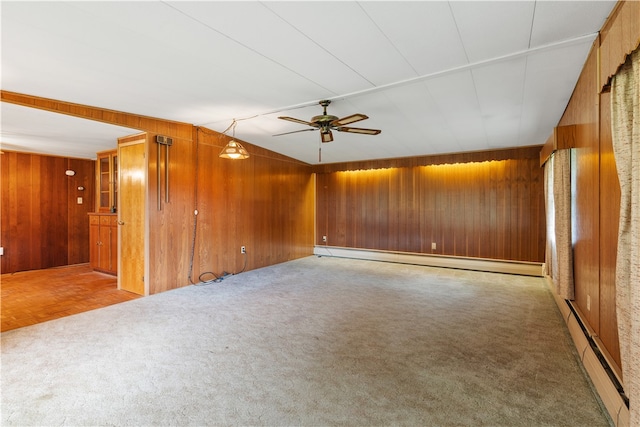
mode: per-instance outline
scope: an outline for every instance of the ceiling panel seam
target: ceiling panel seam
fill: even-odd
[[[349,69],[368,83],[373,87],[376,85],[368,79],[349,65],[343,61],[315,40],[302,31],[297,27],[290,22],[285,19],[273,10],[263,3],[261,1],[261,4],[277,17],[303,36],[320,48],[326,52],[332,57]],[[329,92],[334,93],[333,92],[327,89]]]
[[[455,73],[465,71],[473,71],[473,69],[503,61],[514,59],[521,57],[526,57],[531,54],[537,53],[556,48],[580,43],[586,40],[592,40],[596,37],[598,32],[544,45],[491,58],[427,74],[390,83],[335,96],[324,98],[332,101],[339,100],[345,100],[354,97],[369,94],[433,79]],[[204,126],[222,122],[228,122],[232,120],[241,120],[278,113],[285,111],[293,110],[318,104],[318,99],[305,102],[273,109],[242,118],[232,117],[199,124],[200,126]]]
[[[396,45],[387,35],[380,27],[377,23],[358,2],[358,5],[362,11],[383,36],[389,43],[398,54],[405,62],[414,72],[416,76],[419,76],[419,72],[415,68],[405,56],[398,48]]]
[[[315,81],[310,79],[306,76],[277,61],[272,58],[267,56],[247,45],[235,39],[211,26],[177,8],[169,3],[163,3],[175,10],[179,13],[205,27],[230,40],[248,50],[285,69],[307,81],[316,85],[329,93],[333,93],[333,91],[325,87],[321,84]]]

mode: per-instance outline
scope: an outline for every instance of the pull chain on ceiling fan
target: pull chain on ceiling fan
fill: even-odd
[[[320,130],[321,143],[325,143],[333,141],[333,137],[332,130],[344,132],[374,135],[380,134],[382,130],[350,127],[344,126],[349,124],[368,119],[368,116],[358,113],[341,118],[327,114],[327,106],[332,102],[329,100],[322,100],[318,103],[323,107],[323,114],[312,117],[311,121],[307,121],[291,117],[283,116],[277,118],[309,126],[312,128],[277,134],[272,136],[277,136],[307,131]]]

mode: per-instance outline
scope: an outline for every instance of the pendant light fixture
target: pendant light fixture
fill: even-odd
[[[243,147],[241,143],[235,140],[235,128],[237,123],[235,119],[234,119],[230,127],[232,130],[232,138],[222,150],[219,155],[219,157],[229,159],[235,160],[240,159],[246,159],[250,157],[248,151]],[[223,134],[227,133],[225,131]]]

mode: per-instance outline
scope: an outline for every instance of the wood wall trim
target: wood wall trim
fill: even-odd
[[[13,104],[72,116],[140,130],[168,136],[192,140],[192,124],[173,121],[96,107],[13,92],[2,90],[0,93],[1,101]]]
[[[540,164],[541,168],[545,164],[556,149],[555,142],[555,128],[554,130],[545,143],[540,151]]]
[[[552,134],[545,143],[540,152],[540,165],[543,166],[552,154],[557,150],[575,148],[576,144],[576,125],[566,125],[564,126],[559,126],[555,127]]]
[[[454,153],[409,157],[335,163],[316,165],[312,168],[314,173],[330,173],[344,171],[366,170],[390,168],[407,168],[423,166],[464,163],[521,159],[528,159],[537,156],[542,147],[541,145],[523,147],[469,152]]]
[[[640,1],[619,1],[614,8],[601,30],[600,63],[600,73],[598,81],[598,85],[599,91],[605,91],[610,83],[611,78],[625,61],[627,56],[640,46]]]
[[[146,133],[138,133],[140,134],[128,135],[130,136],[121,137],[117,139],[118,145],[120,145],[133,142],[137,143],[141,141],[146,141],[147,135]]]

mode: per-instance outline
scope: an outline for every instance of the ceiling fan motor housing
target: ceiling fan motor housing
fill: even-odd
[[[312,123],[315,123],[321,125],[329,124],[335,120],[339,118],[336,116],[323,114],[323,115],[314,116],[311,120]]]

